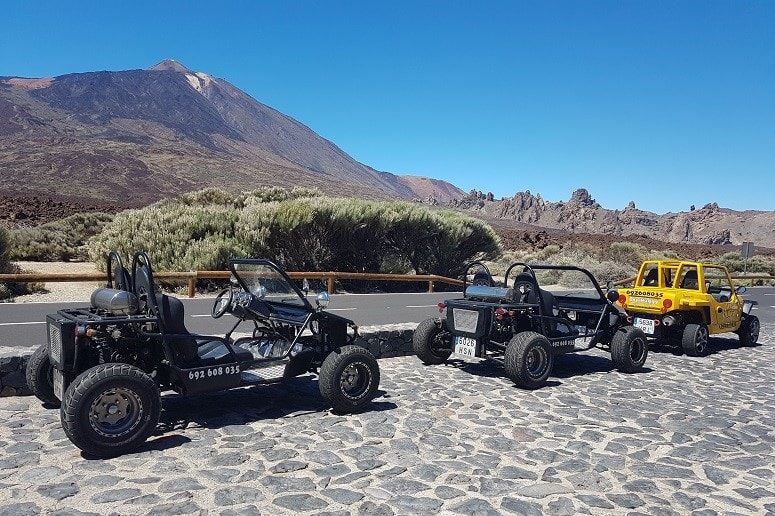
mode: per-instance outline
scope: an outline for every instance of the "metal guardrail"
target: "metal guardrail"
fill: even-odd
[[[315,279],[325,281],[328,293],[334,293],[336,281],[343,280],[377,281],[398,282],[428,282],[428,292],[434,292],[435,284],[440,283],[455,285],[463,285],[462,280],[435,275],[388,274],[378,273],[330,272],[287,272],[288,276],[293,279]],[[21,283],[78,282],[97,282],[106,280],[105,273],[23,273],[21,274],[0,274],[0,282]],[[202,279],[229,279],[232,274],[228,271],[190,271],[186,272],[154,272],[154,278],[161,280],[182,280],[188,283],[188,297],[194,297],[196,293],[196,281]]]

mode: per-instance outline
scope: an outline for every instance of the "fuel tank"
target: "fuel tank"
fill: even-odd
[[[100,288],[93,292],[91,298],[91,305],[92,307],[108,311],[116,315],[134,315],[138,313],[139,309],[139,303],[137,297],[133,294],[129,292],[121,290],[106,288]]]

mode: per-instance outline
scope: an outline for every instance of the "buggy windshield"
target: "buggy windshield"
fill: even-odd
[[[266,301],[305,306],[307,303],[287,277],[276,268],[268,263],[244,262],[233,262],[232,266],[234,275],[243,287],[257,297]]]

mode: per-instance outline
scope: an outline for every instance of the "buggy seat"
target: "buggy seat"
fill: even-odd
[[[179,299],[157,292],[147,255],[139,253],[135,255],[132,273],[132,286],[134,293],[140,301],[142,309],[146,311],[156,311],[160,322],[161,329],[175,356],[176,365],[183,368],[202,367],[237,362],[251,361],[253,357],[250,351],[231,346],[224,338],[196,335],[189,332],[185,325],[185,316],[183,303]],[[138,254],[142,259],[138,261]]]
[[[527,298],[527,303],[534,304],[538,304],[538,293],[539,291],[542,303],[542,311],[544,316],[553,316],[555,305],[554,295],[550,292],[540,288],[532,274],[528,272],[522,272],[514,279],[514,289],[515,293],[519,293],[519,287],[521,284],[525,284],[530,288]]]
[[[179,365],[186,367],[199,367],[230,363],[234,360],[231,354],[232,350],[238,362],[253,361],[253,355],[249,350],[236,346],[232,346],[224,339],[217,337],[191,334],[185,326],[184,304],[177,298],[162,294],[155,294],[160,317],[169,342],[180,361]]]

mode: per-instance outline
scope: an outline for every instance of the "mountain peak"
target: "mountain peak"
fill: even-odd
[[[178,62],[173,59],[166,59],[149,68],[149,70],[154,71],[171,71],[185,73],[192,73],[190,69]]]

